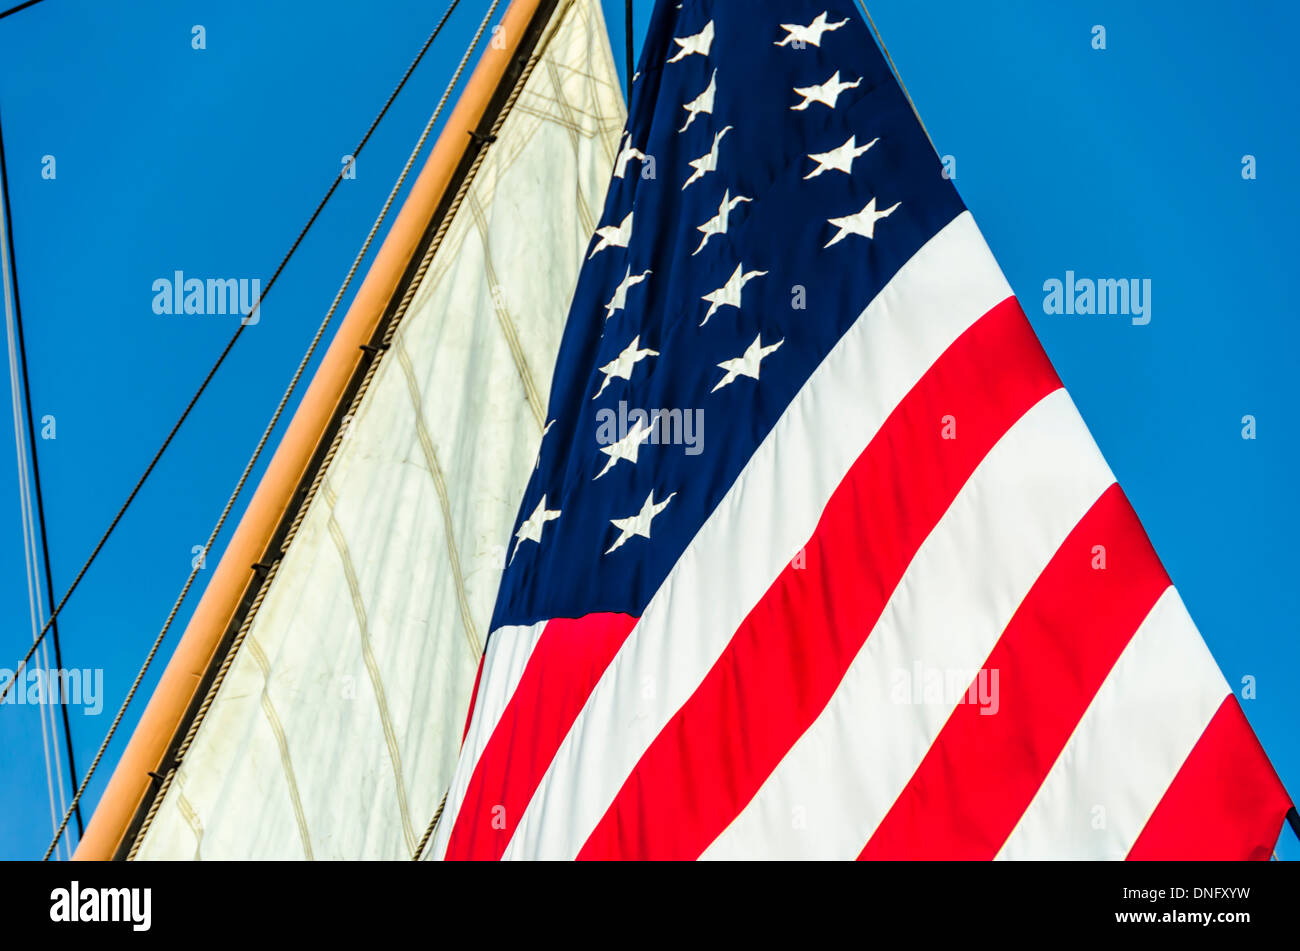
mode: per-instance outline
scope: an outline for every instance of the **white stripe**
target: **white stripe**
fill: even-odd
[[[809,379],[680,559],[596,687],[556,755],[519,824],[505,854],[507,858],[566,858],[575,856],[650,743],[701,682],[748,613],[813,532],[829,497],[898,403],[961,333],[1012,293],[968,212],[961,214],[912,257],[878,295]]]
[[[1059,388],[1038,403],[1002,437],[979,466],[917,552],[828,706],[789,752],[743,812],[706,851],[705,858],[855,858],[911,778],[956,705],[957,698],[916,696],[914,681],[948,674],[964,689],[984,663],[1029,590],[1069,534],[1114,479],[1066,392]],[[1014,690],[1014,685],[999,683],[998,690]]]
[[[1124,859],[1230,689],[1196,629],[1174,587],[1167,588],[1111,670],[1037,794],[997,856],[1001,859]]]
[[[444,810],[437,827],[433,843],[425,852],[429,859],[444,859],[451,831],[463,802],[473,770],[518,686],[535,647],[545,629],[546,621],[529,626],[501,627],[491,634],[484,656],[483,668],[470,726],[465,739]]]

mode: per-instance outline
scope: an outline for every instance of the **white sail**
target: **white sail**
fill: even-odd
[[[551,372],[580,265],[603,201],[626,114],[598,0],[561,0],[543,37],[542,55],[487,155],[359,406],[219,690],[139,843],[137,858],[411,858],[450,783],[514,518],[543,433]]]

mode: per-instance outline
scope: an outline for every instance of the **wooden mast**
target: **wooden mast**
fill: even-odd
[[[327,351],[223,555],[116,768],[73,858],[104,861],[119,855],[173,745],[186,728],[187,716],[221,651],[226,635],[259,578],[252,566],[260,564],[297,499],[298,489],[328,434],[359,370],[364,371],[362,346],[369,344],[395,295],[400,296],[404,279],[440,208],[453,193],[457,174],[474,142],[470,134],[478,129],[538,15],[546,16],[555,4],[537,0],[512,0],[491,43],[486,48]]]

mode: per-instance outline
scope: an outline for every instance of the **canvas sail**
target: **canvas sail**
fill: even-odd
[[[560,0],[533,57],[523,87],[477,171],[371,381],[345,421],[332,458],[196,733],[136,843],[136,858],[412,858],[449,785],[518,504],[545,429],[550,377],[583,255],[602,205],[626,114],[598,0]]]

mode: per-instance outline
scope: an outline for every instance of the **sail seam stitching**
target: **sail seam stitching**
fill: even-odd
[[[328,529],[339,555],[346,578],[358,625],[363,657],[371,683],[393,771],[400,814],[408,849],[413,848],[416,840],[410,818],[403,771],[401,753],[388,702],[381,672],[373,648],[364,601],[348,546],[334,512],[334,493],[327,488],[326,499],[329,506]]]
[[[422,411],[422,396],[403,337],[399,336],[396,342],[397,358],[404,375],[414,415],[418,440],[437,494],[443,517],[448,560],[455,583],[464,632],[473,655],[476,659],[482,655],[482,643],[473,620],[464,581],[464,576],[456,541],[450,495],[442,468]]]
[[[468,198],[468,206],[481,241],[484,256],[483,265],[497,319],[525,391],[525,396],[540,431],[545,425],[545,411],[518,334],[518,330],[506,305],[493,261],[488,232],[488,224],[476,195],[471,194]]]
[[[314,858],[310,840],[310,836],[288,744],[288,738],[270,695],[270,665],[263,649],[254,636],[248,643],[249,651],[261,671],[263,682],[260,699],[260,705],[266,721],[274,736],[278,749],[280,759],[305,856],[309,861]]]

